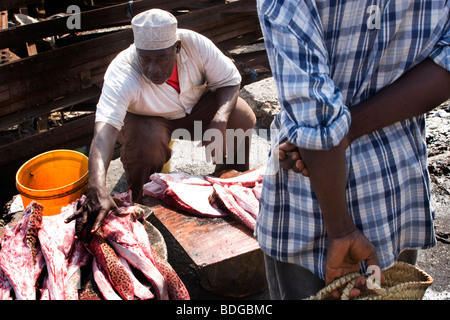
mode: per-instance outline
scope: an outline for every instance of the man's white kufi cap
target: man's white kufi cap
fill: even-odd
[[[177,29],[177,19],[169,12],[159,9],[150,9],[139,14],[134,17],[131,22],[134,36],[134,43],[136,48],[144,50],[156,50],[168,48],[173,45],[178,40]]]

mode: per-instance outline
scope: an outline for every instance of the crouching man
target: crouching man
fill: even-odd
[[[97,106],[94,134],[89,156],[89,187],[85,204],[77,213],[67,219],[69,222],[77,217],[77,235],[87,226],[94,232],[109,212],[117,212],[118,209],[106,188],[106,176],[117,138],[122,143],[121,158],[124,168],[128,185],[132,191],[134,201],[138,202],[142,201],[142,186],[147,182],[151,174],[160,171],[171,156],[170,141],[173,132],[178,129],[187,130],[194,139],[194,126],[201,126],[202,136],[207,129],[214,129],[216,139],[222,139],[221,148],[205,148],[216,163],[215,172],[231,169],[242,171],[249,170],[249,155],[251,139],[251,131],[256,121],[254,113],[244,100],[238,97],[241,80],[241,76],[232,61],[228,58],[207,38],[193,31],[178,28],[176,18],[168,12],[158,9],[152,9],[136,15],[131,22],[134,36],[134,44],[122,52],[112,61],[105,74],[102,93]],[[245,139],[237,139],[240,143],[234,143],[234,150],[229,150],[235,159],[225,159],[227,153],[226,132],[227,128],[247,133]],[[219,141],[201,141],[206,146]],[[239,155],[246,160],[238,162]]]

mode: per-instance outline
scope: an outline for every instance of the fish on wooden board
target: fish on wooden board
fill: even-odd
[[[248,212],[241,207],[234,198],[233,195],[226,190],[225,187],[219,184],[213,184],[214,192],[210,195],[209,200],[212,204],[215,204],[224,210],[228,210],[232,215],[234,217],[252,230],[255,230],[256,219]]]
[[[154,263],[150,258],[146,256],[137,237],[132,231],[131,222],[127,216],[117,216],[109,213],[103,222],[102,229],[103,235],[118,254],[123,257],[132,265],[141,271],[144,275],[152,284],[156,292],[158,299],[164,300],[168,299],[167,285],[164,278],[156,267]]]
[[[158,252],[152,249],[148,236],[144,226],[136,219],[133,218],[133,215],[130,215],[131,225],[133,229],[133,232],[139,240],[139,242],[146,256],[152,259],[156,266],[163,276],[167,284],[170,297],[174,300],[189,300],[190,298],[189,293],[184,284],[170,264],[163,258],[158,254]]]
[[[221,217],[227,214],[222,210],[211,206],[207,199],[213,191],[212,185],[201,176],[190,175],[183,172],[175,172],[169,174],[157,173],[150,175],[151,181],[143,186],[143,196],[151,196],[163,200],[168,204],[194,215],[213,217]]]
[[[157,198],[178,209],[191,214],[206,217],[222,217],[228,215],[233,215],[241,222],[252,230],[254,230],[255,220],[259,211],[259,201],[264,173],[266,167],[262,166],[252,170],[230,177],[224,178],[220,178],[209,175],[202,176],[192,175],[182,172],[176,172],[163,174],[158,172],[150,176],[151,181],[145,184],[143,188],[143,195]]]
[[[253,187],[258,183],[262,183],[262,182],[266,168],[264,165],[259,167],[241,174],[234,177],[226,178],[221,178],[210,175],[205,175],[204,178],[212,184],[229,185],[235,184],[239,184],[245,187],[249,187],[249,188]]]
[[[232,194],[239,206],[248,212],[255,218],[256,218],[259,212],[259,201],[256,197],[253,191],[253,188],[248,188],[238,184],[234,184],[230,185],[225,185],[224,188],[228,193]]]

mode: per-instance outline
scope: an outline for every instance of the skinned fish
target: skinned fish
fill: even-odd
[[[209,175],[206,175],[204,178],[212,184],[219,184],[223,186],[235,184],[239,184],[245,187],[253,187],[257,184],[262,182],[264,176],[265,170],[265,166],[262,166],[255,169],[249,171],[240,175],[230,178],[220,178]]]
[[[68,262],[70,253],[73,246],[75,233],[75,220],[65,224],[64,219],[77,211],[78,200],[60,209],[62,213],[52,216],[44,216],[41,227],[38,234],[39,241],[45,258],[48,274],[48,280],[47,284],[51,300],[65,300],[65,281],[67,274]]]
[[[113,214],[109,214],[105,219],[102,226],[102,230],[105,237],[118,254],[126,259],[131,265],[140,270],[151,283],[155,289],[157,298],[161,300],[168,300],[167,284],[164,278],[156,267],[154,261],[146,255],[141,246],[139,240],[132,231],[131,221],[128,216],[117,216]]]
[[[81,286],[81,268],[86,265],[92,257],[88,251],[85,248],[83,244],[79,239],[75,239],[70,255],[68,262],[67,271],[64,283],[65,297],[66,300],[78,300],[78,290]]]
[[[110,282],[105,275],[100,269],[97,264],[96,259],[93,259],[92,263],[92,267],[93,275],[95,282],[101,293],[104,299],[109,300],[122,300],[122,299],[116,292]]]
[[[226,191],[232,194],[236,201],[241,207],[252,215],[256,219],[259,212],[259,201],[256,197],[253,191],[253,188],[248,188],[237,184],[226,186],[224,187]]]
[[[16,299],[23,300],[36,300],[36,282],[45,264],[45,260],[38,244],[38,233],[42,223],[43,213],[43,206],[33,200],[27,207],[20,221],[13,228],[6,228],[2,242],[2,248],[0,252],[0,264],[14,291]]]
[[[180,172],[175,172],[168,174],[156,173],[151,175],[152,181],[143,185],[143,196],[151,196],[160,199],[173,206],[191,214],[200,216],[217,217],[226,216],[225,212],[210,205],[208,201],[208,197],[213,191],[212,184],[200,176],[192,176],[186,173]]]
[[[157,268],[163,276],[168,286],[168,290],[170,297],[174,300],[189,300],[190,298],[189,293],[184,284],[170,264],[163,258],[158,254],[158,252],[152,249],[147,233],[144,226],[131,215],[130,214],[130,218],[132,223],[133,232],[139,240],[139,242],[145,254],[154,261]]]
[[[159,173],[155,173],[150,176],[151,181],[143,185],[143,196],[146,197],[150,196],[162,200],[173,207],[190,214],[205,217],[220,217],[231,215],[252,230],[254,230],[257,216],[259,212],[259,201],[261,193],[262,183],[265,171],[265,165],[241,174],[237,172],[228,172],[228,177],[220,178],[209,175],[201,176],[191,175],[181,172],[176,172],[165,174]]]
[[[133,282],[135,296],[139,298],[141,300],[145,300],[152,299],[155,297],[154,296],[150,290],[150,289],[145,286],[135,277],[127,260],[120,256],[119,255],[119,260],[123,265],[128,272]]]
[[[229,193],[225,187],[219,184],[213,184],[214,191],[209,198],[209,201],[213,204],[215,204],[224,210],[229,211],[234,218],[241,222],[252,230],[254,230],[256,223],[256,219],[248,212],[241,207],[237,202],[231,193]]]
[[[124,300],[134,300],[134,291],[133,282],[126,269],[120,262],[115,252],[103,236],[99,232],[95,232],[89,242],[85,244],[86,248],[92,253],[99,268],[117,291],[117,292]]]

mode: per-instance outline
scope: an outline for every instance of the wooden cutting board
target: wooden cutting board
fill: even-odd
[[[202,287],[208,291],[221,296],[240,297],[246,296],[263,291],[266,287],[266,283],[263,256],[258,244],[250,229],[229,217],[221,218],[214,218],[198,217],[174,209],[168,205],[156,199],[149,197],[144,200],[144,204],[154,211],[149,220],[159,228],[166,241],[169,261],[180,276],[184,282],[200,283]],[[185,254],[185,260],[177,264],[177,259]],[[190,272],[186,272],[185,268],[192,268]],[[187,277],[182,278],[183,272]],[[185,283],[189,289],[189,283]]]

